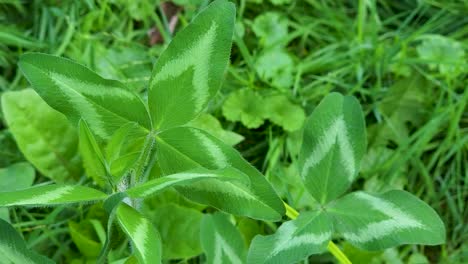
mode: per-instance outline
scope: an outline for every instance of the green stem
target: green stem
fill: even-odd
[[[334,242],[330,240],[327,247],[328,251],[342,264],[352,264],[352,263],[347,257],[338,247]],[[284,202],[284,204],[286,208],[286,216],[293,220],[297,218],[299,216],[299,212],[298,212],[293,208],[291,206]]]

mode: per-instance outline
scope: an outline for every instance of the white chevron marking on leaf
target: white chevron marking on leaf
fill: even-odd
[[[227,159],[225,154],[223,152],[220,147],[215,144],[205,135],[199,131],[195,130],[192,130],[195,136],[201,141],[203,145],[206,149],[206,151],[210,156],[213,162],[217,167],[218,168],[224,168],[229,165],[229,163]]]
[[[242,264],[242,263],[241,259],[237,256],[235,252],[230,246],[224,239],[222,236],[217,233],[215,233],[215,243],[214,258],[213,263],[223,263],[222,260],[223,252],[230,260],[229,264],[230,263],[235,264]]]
[[[179,76],[190,67],[194,68],[193,84],[194,88],[194,94],[193,98],[195,102],[195,112],[201,111],[209,96],[208,92],[209,66],[211,54],[213,52],[213,44],[216,39],[216,34],[217,24],[213,22],[207,32],[194,42],[195,44],[176,58],[166,63],[155,76],[152,82],[156,82]]]
[[[297,227],[291,222],[286,224],[278,230],[278,237],[275,243],[274,247],[272,251],[268,257],[268,259],[272,258],[279,253],[286,250],[304,245],[311,245],[309,244],[317,245],[321,244],[327,241],[331,237],[331,232],[326,232],[318,234],[312,234],[314,233],[299,235],[301,236],[296,236],[295,233],[297,231]]]
[[[93,125],[93,132],[102,137],[106,137],[107,133],[101,120],[99,119],[100,115],[95,108],[94,105],[82,96],[74,89],[70,85],[69,78],[57,73],[51,72],[49,74],[53,81],[58,85],[66,89],[61,89],[68,98],[72,103],[70,105],[75,107],[76,111],[84,114],[82,116],[87,116],[87,122]]]
[[[55,190],[39,195],[34,196],[28,199],[18,200],[20,201],[14,201],[14,202],[10,204],[6,204],[6,206],[13,205],[18,205],[39,204],[45,204],[56,200],[59,199],[70,192],[73,188],[72,186],[65,186],[63,187]]]
[[[170,179],[169,181],[162,183],[151,188],[144,192],[140,195],[141,197],[149,195],[153,193],[158,190],[166,188],[166,187],[177,183],[178,182],[183,181],[189,179],[193,179],[198,178],[201,176],[199,174],[191,173],[177,173],[179,174],[165,176],[165,177]],[[216,175],[214,174],[207,174],[205,173],[201,175],[204,177],[216,177]]]
[[[151,224],[147,221],[148,220],[142,219],[141,223],[137,226],[135,227],[134,234],[133,239],[134,237],[134,243],[135,247],[137,247],[139,252],[140,252],[143,259],[144,259],[144,263],[150,263],[146,259],[146,247],[147,241],[148,239],[147,234],[149,230],[149,226],[147,225]]]
[[[365,193],[360,192],[355,194],[364,202],[370,204],[374,209],[386,215],[391,219],[382,220],[382,221],[372,223],[362,228],[356,232],[348,232],[342,234],[347,240],[363,243],[394,233],[394,232],[402,229],[417,228],[425,228],[425,226],[419,221],[396,207],[392,204]]]
[[[351,144],[347,132],[346,125],[342,115],[335,120],[327,130],[323,131],[324,133],[320,139],[318,144],[311,154],[307,159],[304,164],[302,172],[303,178],[311,168],[317,165],[320,161],[324,159],[327,153],[330,151],[334,144],[338,143],[341,159],[348,174],[348,179],[350,182],[353,180],[356,168],[355,167],[355,163],[354,154],[352,150]]]

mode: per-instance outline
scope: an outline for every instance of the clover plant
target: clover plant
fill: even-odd
[[[321,204],[316,210],[299,214],[281,200],[262,174],[246,161],[232,147],[204,131],[190,126],[189,122],[200,115],[219,88],[229,59],[235,18],[235,6],[225,0],[217,0],[200,13],[188,26],[178,33],[156,62],[150,82],[146,101],[121,82],[102,78],[86,67],[67,59],[39,53],[24,54],[20,59],[19,66],[37,94],[50,106],[64,115],[69,121],[59,124],[67,134],[70,124],[79,131],[79,145],[71,143],[69,148],[78,147],[87,175],[95,182],[95,188],[64,183],[34,186],[30,188],[0,193],[0,206],[51,206],[76,203],[102,202],[109,215],[106,242],[97,261],[104,262],[110,245],[113,223],[117,223],[131,242],[133,255],[129,259],[144,263],[160,263],[162,259],[162,247],[159,233],[151,221],[141,213],[142,200],[172,188],[193,201],[214,207],[224,212],[204,216],[201,225],[201,241],[209,263],[294,263],[310,255],[324,252],[327,248],[342,261],[347,260],[331,240],[336,233],[357,247],[370,250],[377,250],[404,244],[442,244],[445,236],[443,223],[431,208],[414,196],[403,191],[392,191],[382,194],[355,192],[342,196],[357,176],[362,157],[366,148],[366,138],[363,114],[356,99],[335,93],[328,95],[306,122],[301,157],[301,174],[308,191]],[[255,237],[247,254],[241,235],[226,213],[267,221],[279,221],[286,214],[295,220],[283,224],[274,235]],[[0,250],[11,263],[50,263],[51,261],[30,251],[9,225],[0,220],[0,232],[9,238],[0,240]],[[4,96],[1,101],[8,120],[16,108],[10,101],[15,96]],[[31,159],[39,159],[44,155],[61,155],[54,153],[35,153]],[[152,168],[160,169],[160,175],[153,176]],[[19,130],[18,124],[8,123],[12,128]],[[48,166],[41,168],[47,174]]]

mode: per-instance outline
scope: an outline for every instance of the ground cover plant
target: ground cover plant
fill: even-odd
[[[0,136],[0,219],[0,246],[4,263],[128,263],[333,263],[464,263],[466,259],[466,185],[467,138],[466,129],[466,31],[463,4],[432,1],[422,3],[396,2],[240,1],[233,4],[221,1],[130,2],[11,2],[1,5],[0,55],[2,124]]]

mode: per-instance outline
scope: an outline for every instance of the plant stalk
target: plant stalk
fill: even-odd
[[[339,248],[334,242],[330,240],[328,244],[327,249],[341,264],[352,264],[352,263],[347,257]],[[293,208],[291,206],[284,202],[284,204],[286,208],[286,216],[291,219],[293,220],[297,218],[299,216],[299,212],[298,212]]]

